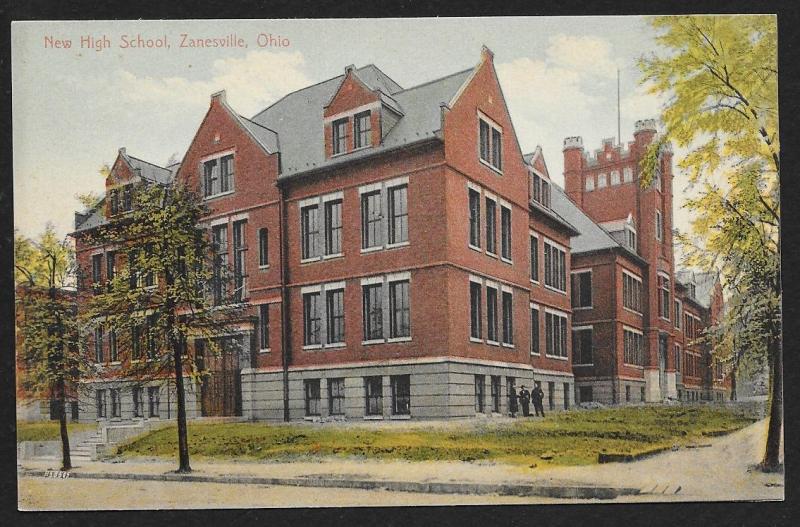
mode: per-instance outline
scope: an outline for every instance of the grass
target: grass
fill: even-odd
[[[704,434],[735,431],[753,422],[722,409],[699,407],[631,407],[568,412],[550,415],[546,418],[508,423],[465,423],[461,426],[399,427],[329,424],[189,423],[189,447],[191,456],[210,459],[286,460],[329,456],[418,461],[446,460],[453,461],[492,461],[516,464],[559,465],[579,465],[596,463],[599,452],[630,454],[708,439]],[[177,450],[177,434],[173,425],[134,439],[119,446],[117,452],[120,456],[175,457]]]
[[[28,441],[60,441],[60,430],[58,421],[17,421],[17,442]],[[98,429],[96,424],[67,423],[69,433],[77,432],[90,431]]]

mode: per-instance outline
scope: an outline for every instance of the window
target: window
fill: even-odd
[[[501,205],[501,257],[506,260],[510,261],[512,259],[511,244],[511,209]]]
[[[547,208],[550,208],[551,202],[550,197],[550,183],[544,178],[533,172],[532,177],[532,183],[533,187],[532,194],[533,200],[538,203]]]
[[[501,380],[500,376],[491,376],[491,398],[492,412],[496,413],[500,413],[500,396]]]
[[[228,265],[228,252],[227,229],[227,223],[212,227],[212,239],[214,250],[214,264],[212,284],[213,294],[213,303],[217,305],[221,304],[226,300],[227,294],[226,274]]]
[[[470,324],[471,322],[470,335],[472,339],[482,339],[482,322],[481,311],[482,297],[481,293],[482,287],[479,282],[470,281]]]
[[[247,276],[246,267],[246,256],[247,246],[245,242],[246,238],[246,233],[245,235],[247,220],[241,220],[233,222],[233,245],[234,267],[234,300],[241,303],[247,295],[246,290],[246,280]]]
[[[202,188],[204,199],[232,191],[233,190],[234,170],[234,164],[233,153],[219,158],[208,160],[203,163]]]
[[[629,309],[638,313],[642,313],[642,303],[641,299],[642,285],[641,279],[625,272],[623,272],[623,307]]]
[[[117,388],[113,389],[110,389],[111,405],[111,418],[117,418],[121,417],[121,407],[120,390]]]
[[[546,286],[562,292],[566,292],[566,252],[562,249],[551,243],[545,239],[544,247],[545,283]]]
[[[585,187],[586,191],[592,191],[595,189],[594,176],[592,175],[588,175],[585,181]]]
[[[610,173],[610,181],[612,186],[615,185],[619,185],[620,183],[620,176],[619,171],[615,170]]]
[[[487,286],[486,291],[487,295],[487,340],[491,342],[498,342],[498,324],[497,301],[497,288]]]
[[[346,151],[347,139],[347,126],[348,118],[336,120],[332,124],[332,139],[333,155],[344,153]]]
[[[500,172],[502,169],[502,132],[496,127],[490,124],[483,119],[479,119],[479,141],[480,159]]]
[[[159,417],[160,413],[160,391],[159,387],[148,387],[148,413],[149,417]]]
[[[135,361],[140,359],[142,351],[142,329],[140,325],[135,325],[131,327],[131,352],[132,354],[131,359]]]
[[[331,344],[344,343],[345,337],[344,310],[343,302],[344,302],[344,289],[334,289],[332,290],[326,290],[327,324],[327,344]]]
[[[144,417],[144,397],[143,388],[138,386],[134,386],[132,390],[133,406],[133,413],[134,417]]]
[[[410,390],[410,375],[398,375],[390,377],[392,396],[392,411],[393,415],[410,415],[410,401],[411,397]]]
[[[120,211],[120,202],[119,189],[111,189],[109,193],[110,195],[110,207],[111,215],[117,215]]]
[[[513,346],[513,304],[512,293],[509,291],[502,291],[503,323],[503,333],[502,337],[504,345]]]
[[[94,338],[95,360],[96,363],[103,363],[104,361],[103,340],[104,336],[103,331],[103,327],[98,325],[94,330]]]
[[[144,274],[144,287],[153,287],[155,284],[155,274],[152,269],[153,265],[153,256],[155,252],[155,246],[152,242],[145,245],[145,256],[146,268],[150,268]]]
[[[410,337],[410,314],[409,291],[409,281],[401,281],[389,282],[390,327],[390,338]]]
[[[593,344],[592,340],[593,332],[591,327],[583,327],[579,328],[573,328],[572,335],[573,355],[573,362],[576,364],[589,365],[593,364],[593,357],[592,348]]]
[[[469,189],[469,227],[470,231],[469,244],[474,247],[478,248],[481,246],[480,241],[480,193],[473,189]]]
[[[563,383],[563,400],[564,408],[565,410],[569,409],[570,405],[570,384],[568,383]]]
[[[329,415],[345,415],[345,383],[343,378],[328,379]]]
[[[682,302],[676,299],[674,302],[674,324],[675,328],[679,329],[681,328],[682,310]]]
[[[604,172],[598,175],[597,189],[598,188],[603,188],[607,186],[607,176]]]
[[[342,253],[342,220],[341,216],[342,210],[342,199],[335,199],[325,202],[325,255],[337,255]]]
[[[674,347],[674,352],[675,356],[674,358],[675,364],[675,368],[678,373],[681,373],[682,369],[681,356],[681,349],[679,345],[675,344]]]
[[[224,193],[233,190],[234,164],[234,160],[233,155],[222,156],[220,160],[220,182],[221,192]]]
[[[362,248],[365,249],[382,246],[382,218],[381,193],[379,190],[362,194],[361,198],[362,220]]]
[[[659,298],[659,316],[669,321],[671,304],[670,299],[670,280],[667,276],[659,274],[658,276]]]
[[[110,251],[106,253],[106,268],[107,288],[110,292],[112,289],[112,282],[116,275],[116,251]]]
[[[145,330],[147,341],[147,356],[148,360],[153,360],[156,358],[156,354],[158,350],[157,335],[157,315],[156,313],[146,316],[146,323]]]
[[[269,256],[268,243],[269,237],[267,228],[261,228],[258,230],[259,250],[259,267],[265,267],[269,265]]]
[[[106,390],[96,390],[96,410],[97,418],[104,418],[107,416],[106,411]]]
[[[626,240],[626,244],[628,248],[635,252],[637,251],[637,234],[635,229],[628,225],[626,225],[625,230]]]
[[[96,254],[92,256],[92,274],[93,290],[95,294],[99,293],[102,290],[100,285],[102,278],[102,262],[103,254]]]
[[[320,331],[321,322],[320,311],[320,292],[304,293],[303,296],[304,328],[304,346],[317,345],[321,344]]]
[[[548,385],[548,404],[549,410],[553,411],[555,408],[555,383],[549,380]]]
[[[402,243],[408,241],[408,215],[407,192],[407,185],[402,185],[388,189],[388,199],[389,229],[388,244],[394,244]]]
[[[530,281],[539,283],[539,238],[531,233],[530,238]]]
[[[664,237],[664,230],[663,219],[661,211],[655,211],[655,236],[658,241],[662,241]]]
[[[319,205],[312,205],[301,208],[301,246],[302,252],[301,256],[303,260],[313,259],[320,256],[320,246]]]
[[[578,388],[579,392],[580,403],[589,402],[593,402],[593,393],[592,386],[581,386]]]
[[[363,306],[364,338],[366,341],[383,339],[383,318],[382,283],[367,285],[363,287]]]
[[[369,110],[355,115],[354,118],[354,148],[360,148],[372,145],[371,144],[371,113]]]
[[[625,400],[626,402],[630,402],[631,400],[631,387],[630,385],[626,385],[625,388]]]
[[[645,387],[640,387],[640,399],[641,401],[645,401]]]
[[[690,298],[696,298],[696,286],[694,283],[690,283],[687,286]]]
[[[492,199],[487,197],[485,202],[486,206],[486,251],[490,254],[497,254],[496,239],[496,202]]]
[[[320,379],[306,379],[304,382],[305,406],[305,416],[320,416]]]
[[[628,167],[624,167],[623,170],[623,180],[625,183],[632,182],[633,179],[632,168]]]
[[[475,375],[474,380],[475,406],[475,413],[485,413],[485,376],[481,375]]]
[[[109,358],[110,362],[119,362],[117,343],[116,332],[113,328],[109,330]]]
[[[269,343],[270,341],[270,337],[269,304],[259,304],[259,323],[258,327],[259,339],[259,349],[263,351],[271,349]]]
[[[539,308],[533,303],[530,308],[530,328],[531,332],[530,339],[530,353],[533,355],[540,355],[540,347]]]
[[[581,308],[592,307],[592,275],[591,271],[583,271],[581,272],[576,272],[571,274],[571,305],[575,308]]]
[[[545,318],[546,320],[546,355],[553,357],[567,358],[568,354],[567,345],[567,319],[566,315],[547,310]]]
[[[132,210],[133,204],[133,188],[132,184],[128,184],[123,187],[122,200],[122,212],[127,212]]]
[[[624,328],[623,332],[624,340],[624,363],[631,365],[644,366],[643,336],[641,332],[628,328]]]
[[[378,376],[365,378],[365,383],[366,415],[383,415],[382,389],[382,377]]]

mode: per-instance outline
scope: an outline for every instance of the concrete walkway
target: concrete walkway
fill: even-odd
[[[170,473],[175,467],[174,461],[136,459],[123,462],[83,462],[73,470],[73,478],[135,479],[140,480],[309,486],[372,489],[380,488],[400,491],[460,494],[496,494],[581,499],[612,499],[641,501],[664,500],[693,501],[720,500],[782,500],[784,495],[783,475],[748,472],[748,468],[759,461],[767,422],[761,421],[729,436],[705,440],[694,448],[685,448],[636,462],[573,467],[535,468],[483,462],[421,462],[341,460],[332,458],[301,462],[224,462],[193,460],[194,471],[188,478]],[[56,468],[51,461],[25,461],[20,466],[21,475],[40,476],[43,469]]]

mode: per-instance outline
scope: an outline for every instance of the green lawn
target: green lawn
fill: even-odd
[[[58,421],[17,421],[17,442],[28,441],[56,441],[60,440],[60,430]],[[68,432],[75,432],[90,431],[98,429],[96,424],[68,423]]]
[[[438,460],[490,460],[516,464],[543,464],[576,465],[596,463],[599,452],[630,454],[706,439],[703,434],[737,430],[753,422],[724,410],[705,407],[632,407],[568,412],[550,415],[546,418],[508,423],[465,423],[459,426],[421,427],[389,427],[331,424],[189,423],[189,446],[191,455],[200,458],[237,458],[255,460],[281,460],[325,456],[360,457],[417,461]],[[139,437],[118,447],[118,454],[124,456],[175,457],[177,449],[176,427],[171,426]]]

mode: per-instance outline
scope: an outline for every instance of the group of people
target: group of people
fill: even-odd
[[[511,417],[516,417],[519,407],[521,407],[523,417],[530,417],[530,404],[533,403],[535,415],[544,417],[543,403],[544,393],[541,387],[541,383],[537,381],[531,391],[529,392],[524,385],[520,385],[520,390],[518,394],[512,385],[509,389],[509,406]]]

